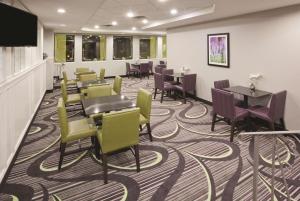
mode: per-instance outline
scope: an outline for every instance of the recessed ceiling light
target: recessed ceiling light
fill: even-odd
[[[177,9],[171,9],[170,12],[172,15],[176,15],[178,13]]]
[[[63,14],[67,11],[66,10],[62,8],[58,8],[60,9],[57,9],[57,12],[61,14]]]
[[[130,11],[130,12],[127,13],[127,17],[131,17],[130,18],[134,17],[134,13]]]
[[[95,30],[96,29],[99,29],[100,28],[99,25],[94,25]]]
[[[60,24],[61,27],[66,27],[66,25],[64,24]]]
[[[136,27],[132,27],[132,30],[135,31],[136,29]]]
[[[143,19],[142,21],[145,25],[146,24],[149,22],[147,19]]]
[[[167,2],[169,0],[157,0],[160,2]]]
[[[112,21],[112,25],[115,26],[118,24],[117,21]]]

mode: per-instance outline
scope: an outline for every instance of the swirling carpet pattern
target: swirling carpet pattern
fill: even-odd
[[[161,105],[158,98],[152,102],[151,125],[154,141],[150,142],[147,135],[140,136],[140,150],[141,172],[137,173],[135,169],[135,159],[130,151],[119,153],[108,157],[109,169],[109,181],[108,185],[103,185],[103,173],[101,163],[91,152],[87,151],[65,157],[62,170],[58,172],[57,168],[59,153],[59,129],[56,109],[57,101],[60,96],[60,90],[56,89],[53,93],[47,93],[27,135],[11,171],[0,192],[0,200],[51,200],[55,201],[64,200],[150,200],[154,201],[163,200],[252,200],[252,181],[253,171],[252,167],[253,141],[252,137],[235,137],[233,143],[229,142],[230,126],[221,122],[216,124],[215,132],[210,132],[211,118],[211,107],[203,103],[189,98],[186,104],[182,103],[180,99],[174,100],[167,97]],[[290,194],[293,200],[300,200],[300,161],[299,157],[300,147],[299,139],[295,137],[283,137],[278,140],[278,151],[283,163]],[[270,200],[271,170],[271,140],[262,137],[260,151],[259,181],[258,185],[259,193],[259,200]],[[138,88],[144,88],[153,92],[153,77],[149,79],[132,79],[124,78],[122,92],[131,99],[135,100]],[[277,160],[276,165],[275,190],[276,200],[286,200],[287,196]],[[84,118],[79,106],[74,106],[75,111],[68,112],[69,120]],[[90,145],[90,140],[86,139],[69,145],[66,150],[71,150]]]

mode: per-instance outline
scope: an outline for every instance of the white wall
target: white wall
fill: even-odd
[[[288,90],[286,109],[286,114],[285,118],[288,129],[299,129],[300,109],[300,92],[299,88],[300,68],[299,66],[300,62],[300,6],[287,7],[271,11],[237,17],[230,19],[169,30],[167,34],[168,54],[168,66],[178,69],[183,66],[191,68],[191,73],[197,73],[197,96],[207,100],[211,100],[211,95],[210,88],[213,87],[213,82],[222,79],[229,79],[232,85],[241,85],[248,86],[249,82],[248,77],[250,73],[260,73],[264,76],[258,83],[257,88],[272,92],[277,92],[283,90]],[[207,64],[207,34],[218,33],[223,33],[230,32],[230,60],[231,64],[229,69],[209,66]]]
[[[28,47],[8,48],[0,47],[0,126],[0,133],[1,137],[0,144],[0,181],[1,181],[15,154],[40,102],[45,92],[45,86],[46,70],[45,63],[42,59],[43,43],[43,27],[39,23],[38,30],[38,47]]]
[[[105,61],[82,61],[82,34],[75,34],[75,62],[66,62],[64,68],[68,74],[69,78],[75,78],[74,73],[76,68],[81,67],[87,67],[99,73],[100,68],[106,68],[106,76],[125,75],[126,71],[125,63],[128,62],[132,63],[139,59],[139,39],[144,36],[133,36],[133,60],[113,60],[113,36],[108,34],[107,38],[106,59]],[[50,56],[48,57],[53,57],[54,53],[54,32],[50,30],[45,30],[45,35],[44,40],[45,46],[44,51]],[[166,60],[162,58],[162,37],[158,35],[157,50],[157,58],[152,60],[154,61],[154,65],[158,64],[160,60]],[[58,69],[61,64],[55,64],[54,75],[59,75]],[[139,60],[142,62],[146,62],[149,60]]]

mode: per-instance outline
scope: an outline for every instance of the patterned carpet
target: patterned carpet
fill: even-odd
[[[57,101],[60,96],[60,91],[56,90],[46,95],[18,156],[0,193],[0,200],[125,200],[252,200],[252,168],[253,140],[249,137],[234,137],[234,143],[229,143],[229,132],[230,126],[221,122],[216,124],[215,132],[210,132],[211,118],[211,107],[200,102],[188,99],[187,104],[182,104],[180,100],[166,98],[162,105],[159,101],[160,94],[153,102],[151,117],[151,126],[153,133],[154,141],[151,143],[146,135],[140,137],[140,148],[141,172],[137,173],[135,167],[135,159],[130,151],[124,152],[108,157],[109,163],[109,183],[104,186],[101,162],[97,160],[91,152],[83,152],[65,157],[62,170],[58,172],[57,168],[59,153],[59,130],[56,109]],[[300,162],[299,155],[300,151],[299,140],[293,137],[286,137],[278,140],[278,152],[285,163],[284,168],[291,197],[295,200],[300,200]],[[259,183],[258,182],[259,200],[270,200],[270,178],[271,140],[262,138],[260,152]],[[138,88],[145,88],[152,91],[153,87],[153,78],[140,80],[124,78],[122,91],[128,98],[135,100]],[[277,163],[275,182],[277,200],[286,200],[286,193],[278,164]],[[69,113],[70,120],[82,118],[81,110]],[[76,142],[67,147],[67,150],[77,149],[80,144]],[[90,139],[79,142],[82,147],[90,145]]]

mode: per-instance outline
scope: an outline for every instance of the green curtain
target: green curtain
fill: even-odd
[[[150,58],[156,58],[157,56],[157,37],[153,36],[151,37],[150,38]]]
[[[100,60],[106,60],[106,36],[102,35],[100,37]]]
[[[165,58],[167,57],[167,38],[168,37],[164,36],[162,38],[162,57]]]
[[[66,34],[55,34],[55,62],[66,62]]]

